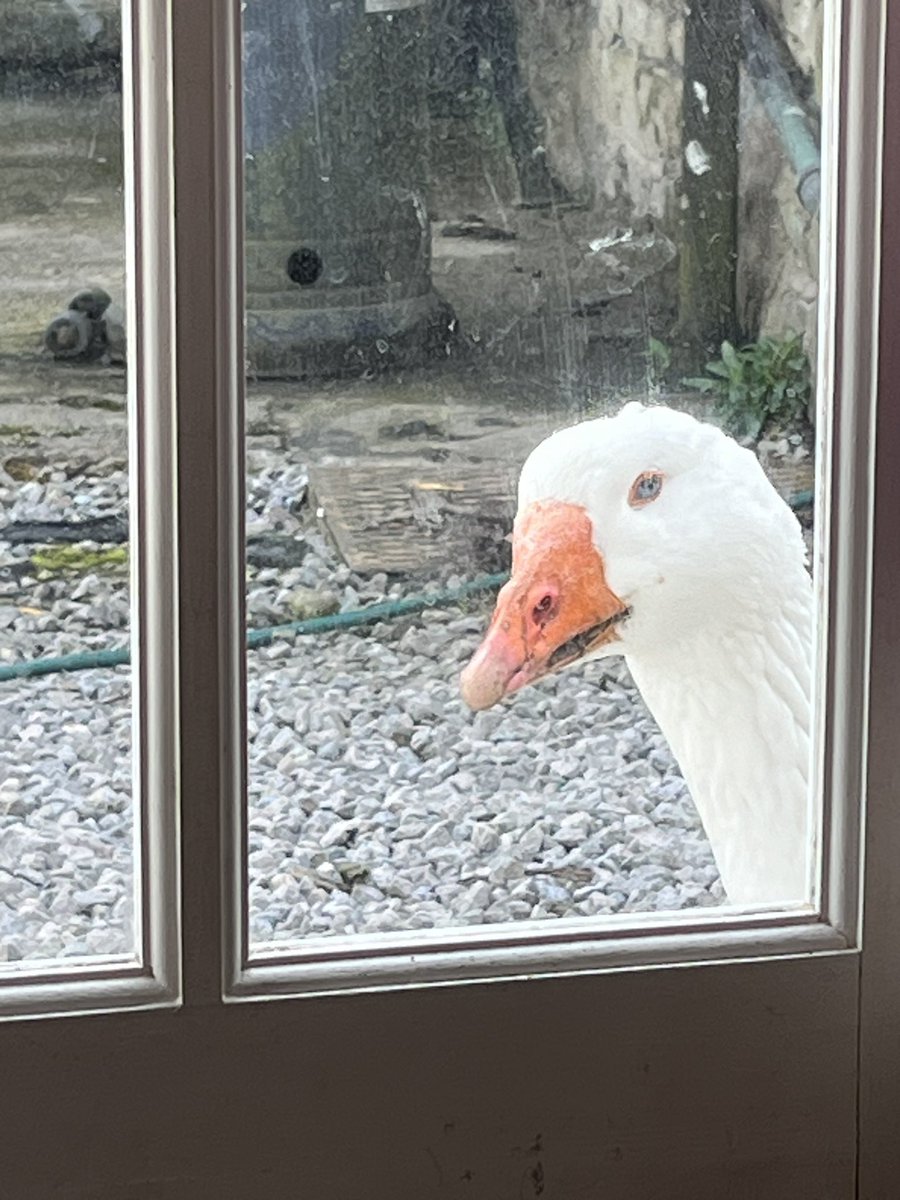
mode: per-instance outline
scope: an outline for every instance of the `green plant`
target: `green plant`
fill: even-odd
[[[738,349],[727,341],[722,343],[721,358],[706,364],[704,376],[684,379],[683,385],[714,396],[717,409],[728,427],[740,435],[757,437],[769,423],[794,421],[804,415],[811,390],[811,376],[809,360],[803,348],[803,335],[790,334],[781,340],[767,336]]]
[[[647,354],[650,366],[660,373],[664,372],[671,365],[671,351],[666,344],[651,335],[647,341]]]
[[[649,396],[659,397],[664,389],[666,377],[671,365],[672,358],[670,348],[663,342],[649,334],[645,344],[644,352],[646,387]]]
[[[649,336],[647,340],[646,356],[648,373],[648,377],[653,387],[659,388],[666,373],[671,365],[671,351],[667,345],[653,336]]]

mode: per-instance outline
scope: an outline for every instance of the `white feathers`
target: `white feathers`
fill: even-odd
[[[519,503],[550,497],[583,505],[589,511],[610,586],[632,609],[618,643],[604,648],[600,655],[622,652],[645,699],[670,744],[690,788],[711,843],[730,902],[742,904],[797,902],[810,900],[809,760],[813,590],[805,565],[805,548],[797,520],[767,479],[755,457],[717,429],[671,409],[628,404],[616,417],[581,424],[553,435],[533,452],[522,471]],[[626,498],[634,478],[647,469],[664,473],[660,497],[636,510]]]

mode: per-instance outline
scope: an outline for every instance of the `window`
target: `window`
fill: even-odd
[[[129,614],[127,559],[128,458],[124,374],[124,258],[119,33],[112,19],[89,33],[73,19],[41,28],[33,14],[20,15],[6,54],[20,66],[6,77],[4,98],[10,171],[4,191],[4,298],[8,419],[4,421],[4,549],[5,553],[4,690],[3,960],[14,965],[39,959],[132,956],[135,951],[130,680],[128,666],[14,679],[30,660],[76,652],[127,650]],[[73,106],[82,114],[75,130],[70,120]]]
[[[97,11],[54,5],[10,14],[3,96],[9,173],[3,191],[6,413],[3,429],[4,625],[2,647],[2,860],[0,864],[0,1005],[26,1011],[63,1001],[74,1007],[171,999],[176,948],[174,941],[174,698],[172,548],[166,511],[173,467],[166,378],[167,314],[145,288],[150,275],[163,283],[158,238],[147,262],[146,243],[163,231],[143,175],[169,118],[145,94],[142,112],[122,84],[122,28],[115,4]]]
[[[825,610],[824,530],[812,583],[814,516],[824,528],[829,496],[814,462],[827,460],[831,397],[818,341],[824,4],[793,12],[671,6],[670,21],[594,9],[484,2],[314,7],[289,1],[243,8],[246,349],[245,471],[248,653],[247,949],[251,958],[307,957],[362,953],[359,935],[373,935],[380,950],[480,938],[581,936],[638,914],[815,908],[820,815],[815,777],[814,626]],[[476,654],[509,564],[492,632]]]
[[[644,37],[677,37],[662,4],[633,8],[565,6],[565,22],[553,22],[550,4],[495,11],[518,20],[519,76],[501,51],[472,57],[472,43],[509,46],[509,30],[452,26],[453,5],[266,6],[271,20],[309,18],[294,40],[261,37],[243,47],[239,5],[128,5],[123,36],[140,955],[132,962],[4,967],[0,1002],[29,1021],[0,1023],[5,1184],[16,1195],[285,1195],[303,1185],[325,1195],[889,1196],[898,1168],[891,1103],[895,1072],[894,208],[879,196],[897,187],[898,32],[882,7],[855,1],[824,6],[821,152],[821,337],[815,380],[824,420],[816,420],[815,903],[694,904],[665,911],[674,894],[648,877],[647,905],[619,887],[576,895],[575,880],[518,912],[458,873],[447,895],[398,895],[398,906],[378,880],[446,862],[497,814],[434,814],[452,821],[447,840],[376,837],[341,812],[376,737],[353,726],[371,720],[372,663],[406,658],[413,676],[429,639],[441,640],[444,617],[384,614],[366,635],[315,624],[269,645],[269,623],[303,619],[304,569],[319,591],[332,539],[349,555],[363,497],[390,491],[374,472],[360,481],[350,437],[375,436],[393,466],[434,451],[393,520],[420,531],[407,579],[334,568],[344,615],[386,594],[391,601],[506,567],[448,549],[461,481],[458,409],[480,419],[481,370],[499,346],[456,352],[428,369],[392,359],[389,372],[326,383],[262,378],[275,368],[253,363],[261,313],[277,329],[284,302],[307,337],[353,309],[425,314],[431,330],[441,291],[404,197],[379,192],[384,165],[412,177],[421,165],[417,132],[400,121],[426,93],[430,122],[473,121],[506,186],[550,207],[515,209],[515,221],[564,222],[590,199],[560,148],[586,136],[564,85],[580,55],[625,56]],[[259,154],[263,115],[248,96],[245,163],[242,68],[249,88],[254,55],[274,72],[283,47],[294,46],[298,75],[317,80],[322,61],[405,80],[410,108],[385,87],[351,94],[336,108],[375,147],[361,197],[325,214],[334,218],[273,249],[254,224],[254,188],[279,166]],[[487,807],[505,778],[478,775],[506,743],[509,718],[530,722],[538,706],[575,729],[600,668],[537,684],[479,718],[463,714],[456,679],[490,618],[487,593],[448,616],[442,661],[422,675],[420,717],[404,743],[401,718],[387,768],[420,764],[439,798],[465,795],[456,776],[470,770],[470,790]],[[450,137],[440,147],[458,165],[437,176],[429,234],[447,259],[507,259],[522,233],[465,210],[453,223],[443,211],[465,206],[488,153],[467,163]],[[705,367],[770,372],[775,355],[803,360],[779,338],[737,360],[719,347],[679,364],[647,309],[634,315],[640,338],[653,333],[627,390],[677,379],[724,379]],[[507,332],[533,386],[550,361],[570,416],[615,399],[585,378],[586,344]],[[627,473],[623,517],[659,519],[676,475],[654,459]],[[478,426],[472,439],[493,438],[490,480],[511,473],[540,435],[513,405],[510,425]],[[390,280],[360,252],[357,280],[331,279],[332,259],[365,226],[392,264]],[[569,36],[558,86],[529,71],[523,47]],[[671,177],[648,181],[642,205],[687,169],[703,187],[713,172],[689,137]],[[550,842],[512,838],[525,881],[541,878]],[[592,255],[631,252],[655,235],[620,223]],[[682,122],[720,115],[709,86],[680,91],[692,114]],[[506,554],[495,519],[510,501],[492,492],[477,513],[490,515],[485,541]],[[325,88],[313,87],[311,121],[342,133]],[[598,316],[569,302],[548,310],[563,330]],[[395,103],[404,138],[392,144],[374,102]],[[356,530],[355,552],[384,553],[383,528]],[[651,62],[640,83],[655,95],[673,62]],[[736,32],[731,5],[717,5],[709,28]],[[286,871],[288,845],[324,856]],[[535,597],[538,626],[558,601],[550,588]],[[460,761],[470,729],[484,732],[471,766]],[[286,84],[275,117],[287,119],[300,83]],[[805,31],[779,48],[797,60],[811,41]],[[416,915],[436,901],[450,918],[429,926]],[[571,912],[596,892],[614,911]],[[474,891],[469,910],[452,903],[462,881]],[[292,544],[298,567],[267,565]],[[437,27],[422,74],[417,43]],[[443,327],[466,345],[473,322]],[[387,808],[387,788],[368,788],[364,798]],[[742,215],[749,221],[752,188],[740,182]],[[744,100],[751,96],[750,64],[740,67]],[[514,377],[513,365],[495,369],[499,386]],[[534,419],[557,421],[542,398]],[[246,6],[243,32],[264,12]]]

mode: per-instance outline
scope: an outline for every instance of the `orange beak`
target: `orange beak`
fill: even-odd
[[[488,633],[460,679],[463,698],[474,709],[486,709],[507,695],[618,638],[616,626],[628,613],[628,607],[611,591],[605,577],[604,562],[593,541],[591,520],[585,509],[574,504],[548,501],[533,503],[517,516],[514,529],[512,574],[508,583],[501,589]]]

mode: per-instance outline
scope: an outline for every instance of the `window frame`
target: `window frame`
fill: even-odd
[[[132,530],[130,564],[132,687],[132,780],[135,955],[26,961],[0,973],[0,1018],[175,1006],[180,1002],[179,719],[178,562],[176,528],[176,447],[174,239],[172,189],[171,31],[168,4],[124,0],[122,8],[124,195],[127,297],[130,526]]]
[[[242,705],[224,704],[220,738],[231,750],[231,769],[221,779],[223,914],[222,996],[232,1000],[391,988],[740,959],[854,952],[859,943],[860,846],[865,763],[874,464],[875,364],[871,331],[877,327],[880,128],[871,121],[881,102],[885,10],[861,0],[826,0],[823,75],[832,103],[823,105],[823,196],[820,245],[819,388],[833,399],[818,432],[817,511],[827,514],[817,530],[816,551],[824,578],[817,656],[827,667],[817,674],[818,725],[816,763],[822,848],[815,906],[773,913],[731,911],[564,919],[530,924],[334,938],[250,956],[245,925],[247,907],[246,720]],[[216,244],[220,249],[218,303],[220,327],[236,338],[243,329],[240,154],[240,33],[239,5],[231,1],[217,10],[211,29],[218,67],[214,105],[220,114],[214,147]],[[218,670],[227,696],[243,695],[246,667],[243,608],[243,377],[220,363],[220,565],[217,595],[224,617]]]
[[[816,547],[829,572],[820,651],[828,651],[821,741],[832,749],[821,765],[824,840],[820,906],[781,913],[710,912],[537,922],[533,925],[370,936],[250,959],[244,931],[246,762],[245,665],[243,614],[243,290],[241,176],[240,6],[238,0],[189,6],[126,0],[122,58],[132,66],[122,94],[133,165],[127,176],[130,288],[133,510],[138,539],[132,569],[137,618],[135,716],[144,963],[37,964],[0,991],[0,1015],[176,1005],[185,997],[235,1000],[614,970],[702,962],[855,952],[859,945],[860,835],[865,754],[874,468],[873,442],[877,312],[880,127],[867,118],[879,110],[886,8],[859,0],[832,3],[826,27],[826,78],[848,49],[822,132],[826,187],[823,217],[820,329],[836,331],[820,339],[819,386],[832,384],[834,403],[819,437],[835,432],[818,480],[820,510],[830,486],[829,519]],[[218,696],[213,707],[191,703],[196,694]]]
[[[874,541],[859,588],[871,587],[871,677],[865,786],[863,936],[858,951],[641,972],[463,988],[253,1005],[220,1003],[225,945],[222,915],[223,782],[237,751],[220,740],[225,706],[218,652],[225,631],[217,603],[223,573],[215,540],[221,533],[207,487],[218,480],[219,395],[213,344],[222,314],[207,303],[221,286],[209,136],[221,113],[207,32],[221,17],[220,0],[164,1],[138,21],[174,27],[175,164],[179,181],[179,300],[207,306],[180,310],[178,379],[186,399],[178,430],[179,500],[200,504],[181,528],[180,565],[188,571],[180,593],[182,732],[180,784],[184,858],[184,1012],[108,1012],[94,1018],[0,1023],[0,1053],[4,1066],[5,1183],[20,1195],[63,1194],[178,1200],[199,1194],[287,1195],[301,1176],[313,1191],[392,1197],[461,1191],[454,1166],[482,1193],[515,1194],[530,1183],[532,1138],[542,1130],[551,1187],[568,1194],[666,1195],[679,1186],[696,1194],[893,1198],[900,1172],[895,1096],[900,1053],[900,807],[900,766],[896,722],[900,704],[900,551],[895,531],[900,510],[900,389],[900,205],[879,200],[900,195],[900,137],[885,142],[883,172],[848,216],[843,258],[853,253],[853,220],[872,222],[863,239],[883,265],[879,292],[865,297],[835,359],[835,373],[848,398],[878,368],[876,489],[854,502],[854,522],[874,503]],[[882,79],[864,76],[872,46],[887,34],[885,120],[900,131],[900,9],[884,0],[856,0],[842,27],[851,49],[869,98],[880,93]],[[861,171],[877,170],[883,122],[879,102],[856,150]],[[87,984],[75,979],[44,995],[32,1011],[74,1010]],[[148,70],[166,75],[156,99],[167,101],[169,28],[156,43],[143,30]],[[170,288],[148,242],[146,252],[164,323],[171,319]],[[113,1007],[106,984],[98,984],[83,1009]],[[840,884],[851,916],[857,902],[849,877]],[[160,716],[175,728],[175,701]],[[858,279],[849,268],[842,273],[846,290]],[[176,806],[174,787],[158,803]],[[157,0],[127,0],[148,11]]]

